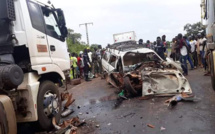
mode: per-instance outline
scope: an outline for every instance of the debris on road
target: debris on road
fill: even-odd
[[[81,84],[81,78],[79,78],[71,80],[71,85],[77,85]]]
[[[173,106],[177,105],[177,103],[183,101],[194,102],[196,100],[194,95],[189,95],[185,93],[181,92],[183,93],[176,95],[169,99],[165,101],[165,103],[169,103],[168,106],[169,107],[175,107]]]
[[[118,95],[120,97],[127,100],[128,98],[125,96],[124,91],[123,89]]]
[[[112,124],[110,123],[106,124],[109,126]]]
[[[166,130],[166,128],[162,127],[159,129],[162,131]]]
[[[119,96],[116,100],[115,105],[114,103],[114,108],[118,108],[122,103],[124,99],[120,97]]]
[[[95,126],[98,128],[101,126],[98,124]]]
[[[68,109],[71,104],[74,103],[75,99],[72,99],[72,92],[70,95],[67,91],[67,93],[61,93],[61,99],[62,101],[66,101],[64,108],[64,109]]]
[[[52,120],[52,124],[53,124],[56,130],[54,133],[57,134],[65,134],[63,133],[70,134],[76,134],[77,128],[78,127],[79,127],[85,124],[85,122],[80,122],[79,117],[75,117],[71,119],[64,121],[62,122],[64,123],[58,124],[56,122],[55,116]]]
[[[72,98],[72,94],[70,94],[67,92],[65,93],[61,93],[61,99],[63,103],[64,101],[64,107],[62,108],[64,108],[62,113],[61,116],[61,117],[65,118],[63,117],[66,117],[74,112],[73,110],[69,108],[74,102],[76,100]]]
[[[125,118],[129,116],[133,117],[135,114],[136,113],[131,113],[123,115],[122,114],[119,118],[118,116],[117,119]]]
[[[64,118],[68,116],[73,113],[74,113],[74,110],[72,109],[67,109],[63,111],[61,115],[62,118]]]
[[[151,128],[155,128],[155,126],[151,124],[147,124],[147,126]]]

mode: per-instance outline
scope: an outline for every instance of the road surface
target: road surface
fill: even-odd
[[[161,98],[163,97],[158,97],[148,100],[139,100],[138,98],[134,98],[127,100],[123,101],[121,105],[116,108],[114,107],[116,102],[117,96],[115,92],[117,90],[111,86],[107,84],[105,80],[101,80],[100,78],[94,79],[90,82],[85,82],[69,90],[73,95],[76,100],[72,107],[75,111],[69,118],[78,115],[81,120],[85,120],[87,124],[79,129],[79,133],[86,134],[144,134],[142,133],[151,134],[159,134],[157,133],[166,134],[215,134],[215,92],[212,88],[209,76],[203,76],[203,71],[200,69],[195,69],[197,70],[190,71],[187,77],[189,81],[192,88],[193,92],[197,97],[199,101],[194,103],[190,102],[181,102],[173,109],[169,109],[165,103],[163,102],[170,97]],[[155,128],[151,128],[147,126],[149,124],[155,126]]]

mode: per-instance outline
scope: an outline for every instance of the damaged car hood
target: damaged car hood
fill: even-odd
[[[146,71],[142,71],[142,96],[151,95],[157,95],[178,94],[183,92],[186,93],[191,94],[192,92],[191,88],[187,79],[182,75],[180,71],[171,69],[164,70],[160,69],[158,70]]]

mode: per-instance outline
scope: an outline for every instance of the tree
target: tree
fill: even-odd
[[[80,42],[82,35],[79,33],[75,33],[73,29],[68,29],[68,34],[67,41],[69,52],[71,53],[73,52],[78,54],[81,52],[79,51],[84,51],[85,48],[90,47],[84,42]]]
[[[205,35],[206,31],[205,32],[206,27],[200,22],[196,22],[198,23],[191,24],[189,23],[184,26],[184,30],[187,32],[186,34],[187,38],[189,36],[194,36],[200,33],[204,33]]]
[[[67,38],[73,41],[71,42],[74,44],[78,43],[76,44],[80,44],[80,42],[82,35],[79,33],[74,33],[74,30],[70,29],[68,29],[68,37]]]

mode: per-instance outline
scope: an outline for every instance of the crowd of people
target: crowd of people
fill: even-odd
[[[190,70],[192,70],[198,68],[204,68],[205,72],[204,71],[204,75],[210,75],[209,48],[208,50],[207,44],[207,40],[204,34],[202,34],[204,33],[188,37],[184,36],[181,34],[179,34],[173,38],[171,44],[170,43],[171,51],[170,58],[171,58],[175,61],[180,61],[183,71],[184,76],[188,75],[188,64],[190,64]],[[94,50],[90,50],[89,48],[85,49],[78,54],[74,53],[71,54],[71,67],[70,78],[73,79],[80,78],[84,78],[86,82],[91,80],[90,79],[97,77],[102,74],[103,71],[102,66],[102,60],[101,62],[103,50],[100,44],[98,48],[94,48]],[[142,39],[139,40],[139,45],[140,45],[144,48],[148,48],[154,50],[161,58],[165,60],[168,55],[166,39],[165,35],[161,36],[163,37],[157,37],[156,40],[152,44],[148,39],[146,43],[145,42],[144,44]]]
[[[188,75],[188,68],[187,63],[191,64],[190,65],[190,70],[192,70],[198,68],[204,68],[204,75],[210,75],[210,71],[209,52],[210,52],[207,46],[207,40],[203,32],[200,34],[188,37],[181,35],[183,34],[179,34],[174,38],[172,40],[172,49],[170,57],[173,58],[174,61],[178,61],[179,60],[181,62],[182,68],[184,72],[184,75]]]
[[[93,78],[98,77],[98,75],[102,74],[102,65],[101,60],[102,56],[102,48],[99,44],[98,48],[94,48],[93,52],[92,50],[91,52],[90,48],[88,48],[84,49],[84,51],[80,51],[79,55],[75,53],[72,53],[70,58],[71,64],[70,79],[84,78],[86,82],[87,81],[92,81],[89,79]]]
[[[139,40],[139,45],[142,45],[143,48],[148,48],[154,50],[162,59],[166,59],[167,55],[167,50],[166,37],[164,34],[161,39],[161,37],[157,37],[156,42],[155,40],[152,44],[148,39],[146,43],[145,42],[144,44],[142,39]]]

